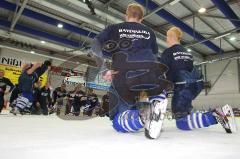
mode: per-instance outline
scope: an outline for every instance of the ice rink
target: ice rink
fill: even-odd
[[[110,159],[119,158],[123,159],[132,158],[142,158],[149,159],[153,158],[162,159],[240,159],[240,133],[230,134],[226,134],[220,125],[212,126],[212,127],[199,130],[184,132],[176,129],[174,121],[166,120],[164,131],[158,140],[150,140],[145,138],[143,132],[132,134],[121,134],[114,131],[111,126],[111,122],[106,118],[97,118],[80,121],[65,121],[55,116],[22,116],[0,115],[0,123],[1,127],[0,136],[0,159],[33,159],[54,158],[58,159],[97,158],[112,158]],[[238,118],[238,126],[240,122]]]

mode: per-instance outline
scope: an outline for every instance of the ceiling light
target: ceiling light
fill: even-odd
[[[169,3],[171,6],[174,5],[180,1],[181,0],[175,0]]]
[[[42,45],[43,44],[47,43],[45,41],[41,41]]]
[[[63,28],[63,24],[60,23],[56,26],[59,28]]]
[[[214,39],[218,39],[229,35],[232,33],[227,33],[223,35],[221,35],[219,36],[214,38]]]
[[[205,13],[206,12],[206,8],[201,8],[197,11],[200,13]]]
[[[236,37],[232,36],[232,38],[231,36],[229,40],[231,41],[235,41],[236,39]]]
[[[187,50],[187,52],[191,52],[192,51],[189,47]]]

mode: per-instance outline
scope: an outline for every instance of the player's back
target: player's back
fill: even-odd
[[[164,51],[161,58],[161,62],[165,64],[169,67],[169,72],[168,70],[167,75],[168,79],[172,81],[173,82],[177,82],[175,81],[181,73],[180,71],[182,70],[191,72],[193,68],[193,58],[191,53],[187,52],[185,48],[181,45],[179,44],[175,44],[177,45],[174,45]]]
[[[133,41],[133,45],[132,49],[152,49],[153,39],[155,36],[152,30],[142,24],[134,22],[124,22],[119,24],[113,25],[117,28],[116,31],[115,31],[117,35],[115,37],[119,38],[115,40],[125,39],[129,39]]]
[[[149,60],[155,60],[155,56],[154,56],[158,51],[155,34],[154,33],[151,29],[142,24],[134,22],[124,22],[117,24],[111,25],[107,28],[103,34],[106,34],[108,36],[106,40],[113,40],[118,42],[122,40],[123,39],[127,39],[132,41],[132,45],[133,46],[128,49],[122,49],[120,48],[116,51],[122,51],[128,54],[129,55],[129,59],[130,61]]]

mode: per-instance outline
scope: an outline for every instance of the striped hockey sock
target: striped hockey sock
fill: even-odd
[[[208,126],[217,124],[217,120],[216,119],[212,114],[212,112],[202,113],[198,112],[200,113],[191,113],[191,114],[179,119],[176,119],[176,123],[177,127],[178,128],[182,130],[191,130],[199,128],[208,127]]]
[[[30,101],[26,98],[22,96],[19,96],[16,101],[16,107],[22,110],[28,106],[29,102]]]
[[[116,131],[125,133],[128,132],[136,132],[140,129],[143,128],[143,124],[144,125],[141,120],[139,114],[139,110],[128,110],[121,113],[116,114],[112,122],[113,123],[113,127]]]

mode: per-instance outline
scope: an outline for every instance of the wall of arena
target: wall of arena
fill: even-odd
[[[237,59],[233,59],[226,68],[226,70],[219,76],[224,68],[228,64],[228,60],[221,61],[206,65],[206,71],[207,69],[206,76],[206,80],[211,82],[212,88],[207,91],[203,90],[199,96],[193,101],[193,106],[197,109],[208,109],[211,107],[215,107],[224,105],[228,104],[236,108],[240,108],[240,103],[239,80],[239,72],[237,63]],[[26,62],[43,61],[47,59],[47,58],[30,54],[19,52],[14,51],[6,49],[1,49],[0,56],[2,60],[2,57],[6,57],[20,60],[24,59],[26,61],[21,61],[23,62],[28,61]],[[65,77],[61,75],[55,73],[51,73],[49,76],[53,88],[59,86]],[[88,66],[84,65],[81,65],[75,69],[81,72],[86,72]],[[76,83],[68,82],[67,86],[69,90],[73,89]],[[59,66],[63,61],[53,60],[53,66]],[[102,91],[97,91],[95,92],[101,96],[106,92]],[[204,74],[204,69],[202,69],[202,70]]]

